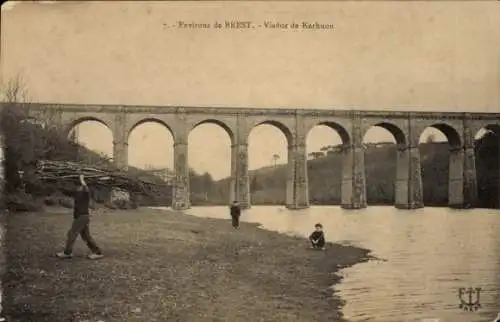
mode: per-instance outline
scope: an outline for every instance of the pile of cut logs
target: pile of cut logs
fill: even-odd
[[[87,164],[67,161],[58,161],[40,160],[37,164],[36,174],[38,179],[49,182],[71,182],[78,183],[80,174],[83,174],[86,182],[90,186],[101,185],[99,186],[115,187],[133,192],[146,193],[151,190],[152,186],[159,186],[159,184],[142,179],[134,178],[125,172],[116,169],[91,167]]]

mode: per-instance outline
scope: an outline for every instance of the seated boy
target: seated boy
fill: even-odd
[[[310,240],[312,245],[311,247],[315,249],[320,249],[324,250],[325,248],[325,238],[322,225],[319,223],[315,225],[315,231],[309,236],[309,240]]]

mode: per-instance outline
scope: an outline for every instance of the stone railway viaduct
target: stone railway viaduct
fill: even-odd
[[[449,174],[449,207],[461,207],[473,205],[477,197],[477,186],[474,147],[474,136],[481,129],[492,130],[500,137],[500,113],[416,112],[343,110],[231,108],[151,106],[84,105],[29,103],[29,112],[32,118],[45,120],[50,126],[56,126],[68,133],[73,127],[82,122],[92,120],[102,123],[112,131],[114,164],[123,169],[127,168],[128,138],[132,130],[142,123],[151,121],[163,124],[172,134],[174,141],[174,178],[172,207],[179,210],[189,208],[188,135],[197,125],[211,123],[221,126],[230,137],[232,153],[231,162],[231,200],[237,200],[245,207],[250,207],[250,196],[248,166],[248,139],[251,129],[261,124],[272,124],[283,132],[288,142],[288,166],[286,188],[286,207],[294,210],[309,207],[307,168],[306,138],[309,131],[316,125],[327,125],[339,134],[343,142],[343,158],[341,192],[341,207],[348,209],[366,208],[366,189],[364,165],[363,136],[373,125],[383,127],[392,133],[397,143],[397,163],[395,189],[395,206],[404,209],[413,209],[423,207],[423,201],[420,159],[418,147],[420,136],[427,127],[437,128],[447,136],[450,147]]]

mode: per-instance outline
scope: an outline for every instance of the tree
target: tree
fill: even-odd
[[[436,136],[433,132],[431,135],[430,133],[426,140],[426,143],[432,143],[436,142]]]
[[[205,172],[201,177],[201,183],[204,190],[207,191],[211,189],[214,181],[211,175],[207,172]]]
[[[272,158],[274,162],[274,166],[278,165],[277,164],[277,162],[280,158],[281,157],[277,154],[273,154]]]
[[[21,103],[29,101],[28,96],[27,86],[22,76],[18,74],[13,78],[9,80],[4,88],[3,93],[3,102],[14,102]]]
[[[55,124],[56,111],[51,108],[40,108],[35,111],[30,109],[28,91],[26,83],[22,77],[18,75],[7,82],[2,89],[2,97],[0,121],[0,128],[3,138],[4,151],[5,157],[4,164],[6,188],[7,192],[16,190],[20,182],[18,172],[22,171],[29,176],[36,166],[37,161],[41,159],[56,160],[72,160],[75,155],[74,150],[76,146],[70,142],[63,132]]]
[[[23,127],[27,124],[22,122],[26,118],[22,103],[27,100],[27,91],[23,78],[18,75],[7,83],[2,90],[3,94],[3,101],[1,105],[0,128],[2,132],[2,136],[4,149],[4,158],[5,188],[8,192],[15,190],[20,184],[19,172],[21,169],[21,163],[24,157],[22,148],[28,146],[23,139]],[[28,152],[32,149],[30,145]]]
[[[321,157],[325,155],[325,153],[323,152],[313,152],[309,153],[309,156],[313,158],[314,159],[316,159]]]
[[[250,191],[253,192],[257,191],[262,189],[262,185],[257,181],[257,177],[256,176],[252,176],[254,177],[251,180],[250,187]]]

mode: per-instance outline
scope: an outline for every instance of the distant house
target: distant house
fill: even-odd
[[[324,156],[325,154],[325,153],[320,151],[318,152],[313,152],[309,153],[310,160],[311,159],[316,159]]]
[[[326,155],[330,155],[336,153],[341,152],[343,148],[343,145],[341,144],[337,144],[339,145],[331,145],[325,146],[320,149],[321,152],[326,153]]]
[[[391,142],[369,142],[367,143],[363,143],[363,147],[366,149],[367,148],[379,148],[386,147],[384,146],[395,144]]]
[[[329,150],[327,154],[331,154],[341,152],[343,148],[342,146],[335,146],[333,147]]]
[[[150,165],[149,165],[145,167],[144,171],[150,174],[158,177],[165,181],[167,184],[171,185],[173,181],[174,174],[173,173],[170,169],[166,168],[156,168]]]

